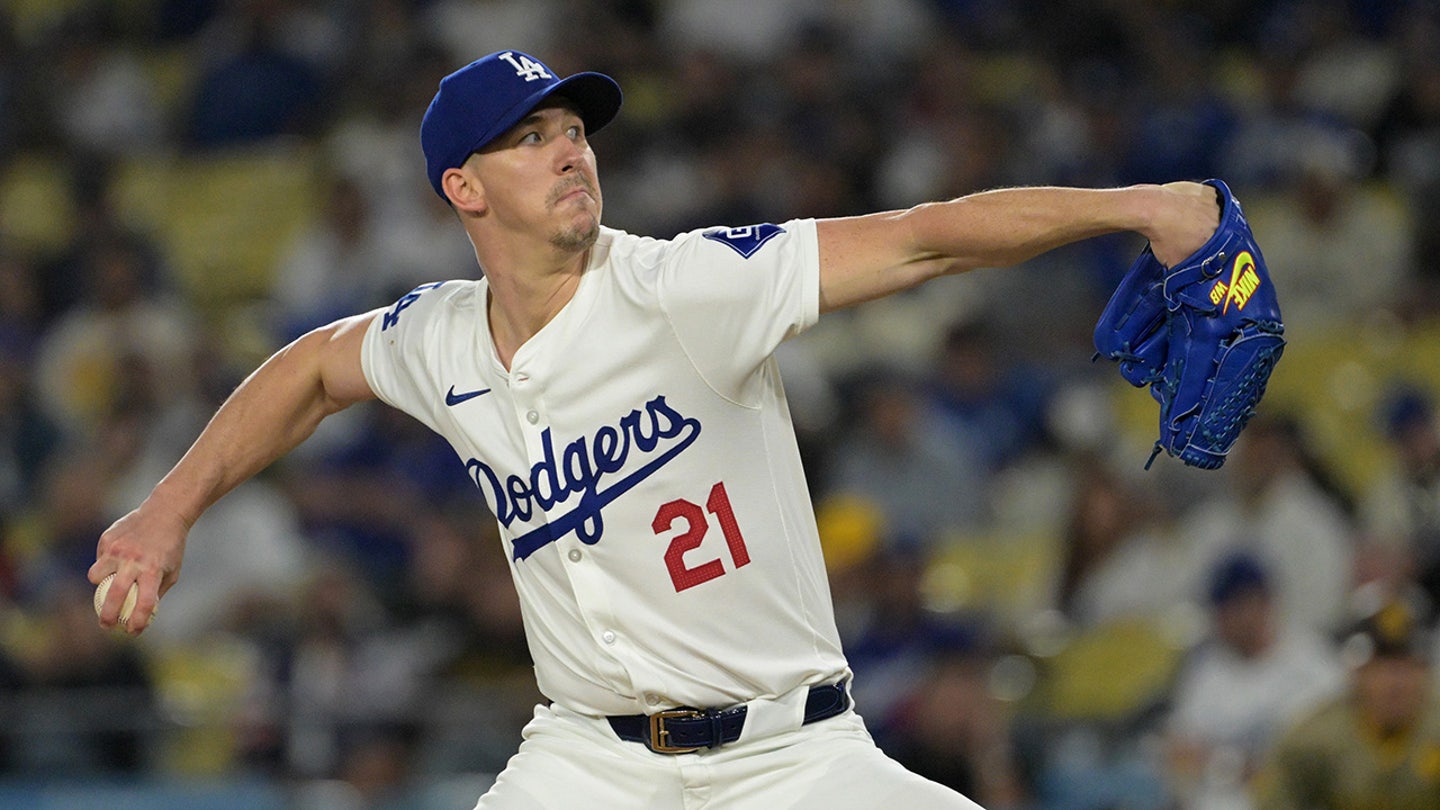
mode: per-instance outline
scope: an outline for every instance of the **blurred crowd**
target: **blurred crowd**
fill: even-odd
[[[1440,585],[1440,263],[1440,4],[1431,0],[1046,0],[0,0],[0,718],[0,774],[19,780],[240,777],[335,787],[325,807],[415,807],[413,786],[436,776],[498,772],[538,699],[499,533],[451,449],[410,418],[376,405],[337,415],[297,451],[223,500],[193,527],[182,578],[141,640],[100,631],[85,578],[101,530],[141,500],[257,360],[317,324],[390,302],[419,283],[477,273],[468,242],[424,181],[417,125],[440,77],[485,53],[509,47],[537,55],[562,74],[589,68],[613,74],[627,93],[622,115],[595,139],[609,226],[661,237],[699,227],[858,214],[1014,184],[1115,185],[1223,176],[1246,205],[1276,282],[1291,344],[1266,401],[1222,471],[1196,473],[1163,456],[1146,472],[1148,421],[1137,434],[1124,402],[1154,420],[1153,402],[1090,358],[1093,321],[1141,244],[1124,234],[1061,249],[1013,270],[983,270],[830,316],[778,353],[810,479],[859,708],[882,746],[911,769],[961,790],[990,809],[1440,807],[1440,722],[1429,638]],[[299,195],[257,206],[260,179]]]

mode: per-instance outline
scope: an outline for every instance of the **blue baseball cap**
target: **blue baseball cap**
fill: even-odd
[[[614,118],[622,102],[622,92],[611,77],[597,72],[581,72],[562,79],[537,59],[518,51],[501,51],[483,57],[445,77],[424,116],[420,133],[429,181],[437,194],[446,200],[440,180],[447,169],[461,166],[469,156],[523,119],[546,98],[556,93],[577,104],[588,134],[597,131]]]
[[[1254,555],[1245,551],[1234,551],[1217,562],[1211,572],[1209,587],[1209,598],[1212,605],[1222,605],[1240,594],[1269,590],[1271,582],[1270,575],[1262,562]]]

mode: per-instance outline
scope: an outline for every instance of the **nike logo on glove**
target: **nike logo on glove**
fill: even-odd
[[[452,407],[485,394],[492,390],[488,388],[472,391],[457,393],[452,385],[445,395],[445,404]]]

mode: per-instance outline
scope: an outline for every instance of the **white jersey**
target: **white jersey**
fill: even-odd
[[[586,715],[643,713],[678,705],[721,707],[786,694],[801,686],[837,680],[847,674],[807,488],[773,351],[781,341],[813,325],[819,311],[819,256],[814,221],[689,232],[669,241],[644,238],[603,227],[572,301],[516,352],[508,373],[498,359],[486,318],[487,281],[452,281],[419,287],[371,322],[363,347],[363,371],[379,399],[416,417],[450,441],[497,518],[519,595],[540,691],[558,704]]]

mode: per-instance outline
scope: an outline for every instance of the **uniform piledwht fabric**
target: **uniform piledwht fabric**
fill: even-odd
[[[449,440],[497,518],[515,577],[541,693],[571,710],[591,714],[649,713],[671,705],[722,706],[784,694],[801,685],[835,681],[846,673],[810,503],[773,349],[815,322],[819,311],[818,246],[813,220],[700,231],[661,241],[604,228],[571,302],[515,354],[508,372],[497,359],[485,316],[487,281],[454,281],[422,286],[376,316],[365,338],[362,367],[380,399],[413,415]]]

